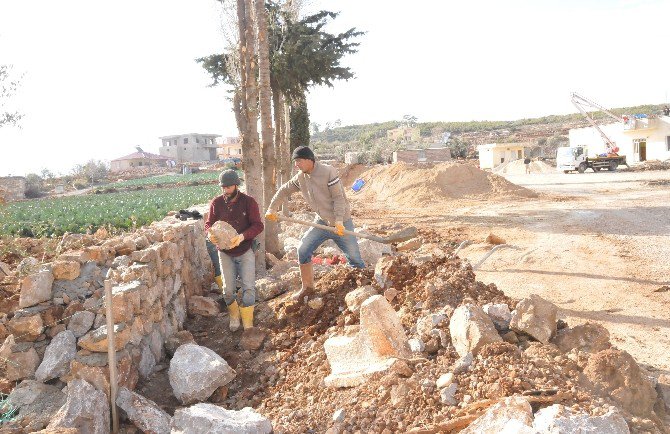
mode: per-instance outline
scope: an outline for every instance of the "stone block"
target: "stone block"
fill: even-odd
[[[80,347],[93,352],[108,352],[107,333],[107,326],[104,325],[88,333],[78,340],[78,344]],[[131,328],[126,326],[125,324],[114,324],[115,342],[115,351],[118,351],[124,348],[131,338]]]
[[[187,408],[178,409],[174,415],[171,427],[172,433],[206,434],[215,433],[258,434],[268,434],[273,432],[271,421],[247,406],[239,411],[225,409],[216,405],[205,403],[200,403]]]
[[[76,339],[74,335],[71,331],[63,331],[53,338],[47,347],[45,351],[43,360],[35,372],[35,377],[37,381],[45,382],[58,377],[64,374],[69,370],[71,361],[75,358],[76,352]]]
[[[74,261],[58,260],[52,263],[52,270],[54,279],[63,280],[73,280],[79,277],[81,269],[81,265],[79,261]]]
[[[360,287],[346,294],[345,298],[345,302],[348,308],[351,312],[358,313],[363,302],[373,295],[377,295],[377,291],[370,285],[366,286]]]
[[[164,411],[154,402],[124,387],[120,387],[115,403],[127,414],[129,420],[144,433],[165,434],[169,434],[172,417]]]
[[[529,298],[525,298],[518,302],[516,308],[512,313],[512,317],[510,323],[510,328],[517,332],[522,332],[531,336],[541,342],[546,344],[556,332],[557,316],[557,309],[555,305],[534,294],[532,294]]]
[[[54,276],[49,266],[25,277],[21,280],[21,291],[19,299],[19,307],[22,308],[33,306],[45,301],[51,300],[52,294],[52,287],[54,280]]]
[[[58,411],[50,423],[47,428],[52,430],[58,428],[76,428],[83,432],[94,434],[108,434],[110,431],[110,410],[107,398],[104,394],[96,389],[85,381],[77,379],[69,382],[67,388],[67,396],[66,401],[62,408]]]
[[[498,334],[492,321],[484,312],[481,307],[471,304],[467,304],[458,307],[452,315],[449,325],[452,343],[457,352],[460,356],[464,356],[469,353],[477,354],[484,346],[490,343],[503,341]]]

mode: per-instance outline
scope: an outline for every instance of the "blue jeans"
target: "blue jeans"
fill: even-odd
[[[223,283],[223,295],[226,305],[229,305],[237,299],[237,279],[239,276],[242,291],[241,302],[241,307],[249,307],[255,305],[255,253],[250,249],[240,256],[234,257],[227,254],[221,251],[218,252],[219,261]]]
[[[364,268],[365,266],[361,256],[356,238],[352,235],[348,235],[340,236],[331,231],[312,227],[306,231],[301,240],[298,250],[298,257],[300,264],[306,264],[311,262],[313,253],[315,249],[328,239],[332,239],[344,254],[350,266],[357,268]],[[350,219],[344,222],[345,230],[354,231],[353,221]],[[320,219],[316,222],[326,226],[328,224]]]
[[[221,271],[219,263],[218,250],[214,244],[206,238],[206,246],[208,253],[213,265],[214,271],[214,276],[221,276]]]

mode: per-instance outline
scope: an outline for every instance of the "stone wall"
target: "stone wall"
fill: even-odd
[[[0,177],[0,202],[3,200],[8,202],[25,199],[26,179],[20,176],[12,176],[8,177]]]
[[[80,248],[63,253],[52,263],[35,266],[21,277],[19,308],[10,319],[0,317],[0,329],[4,342],[0,349],[0,377],[11,383],[33,378],[42,382],[58,379],[64,383],[77,378],[83,379],[108,394],[107,336],[104,299],[104,280],[110,279],[114,288],[112,300],[119,379],[119,384],[133,390],[140,376],[147,377],[164,354],[167,339],[183,328],[189,297],[201,295],[211,282],[212,276],[211,262],[206,252],[203,220],[180,221],[171,216],[130,234],[96,242],[93,236],[75,235],[61,245],[69,244]]]

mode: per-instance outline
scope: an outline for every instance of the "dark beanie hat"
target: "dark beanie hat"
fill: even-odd
[[[229,169],[222,172],[219,177],[219,186],[226,187],[234,185],[240,185],[240,179],[236,171],[231,169]]]
[[[309,159],[313,161],[315,161],[315,156],[313,152],[309,147],[305,146],[299,146],[293,151],[292,156],[292,160],[299,159],[297,158],[305,159]]]

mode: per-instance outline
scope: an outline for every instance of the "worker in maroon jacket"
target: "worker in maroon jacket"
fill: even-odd
[[[205,223],[205,230],[209,232],[209,228],[217,221],[221,220],[227,222],[237,231],[238,235],[232,239],[230,248],[226,249],[219,248],[219,240],[209,233],[209,240],[217,245],[222,281],[218,282],[223,289],[224,300],[228,308],[230,330],[234,331],[239,328],[241,319],[245,330],[253,327],[253,314],[255,302],[255,256],[252,246],[255,237],[259,235],[264,229],[264,225],[261,219],[258,205],[255,199],[239,191],[240,179],[235,170],[229,169],[221,173],[219,177],[219,184],[222,189],[222,194],[211,201],[208,217]],[[237,301],[237,286],[236,281],[239,276],[241,283],[241,307]]]

